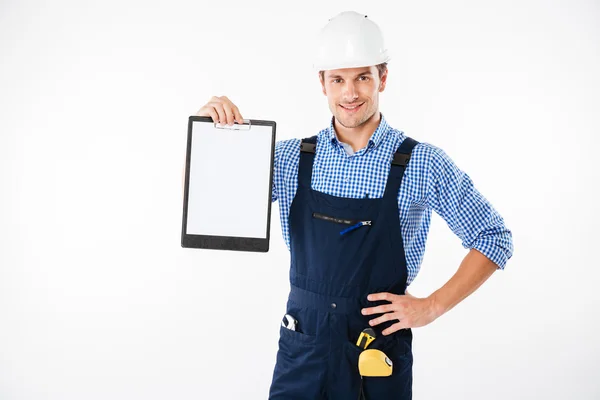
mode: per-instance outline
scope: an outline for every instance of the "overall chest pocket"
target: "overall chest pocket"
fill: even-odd
[[[323,214],[324,213],[313,212],[312,214],[313,218],[331,222],[332,223],[340,225],[340,236],[345,235],[355,230],[364,226],[372,226],[372,220],[364,220],[350,219],[344,218]]]

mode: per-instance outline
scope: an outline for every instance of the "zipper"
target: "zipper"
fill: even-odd
[[[316,218],[332,222],[347,225],[351,225],[345,229],[340,232],[340,236],[346,235],[345,234],[363,226],[371,226],[373,221],[365,221],[349,219],[335,217],[315,212],[312,213],[313,217]]]

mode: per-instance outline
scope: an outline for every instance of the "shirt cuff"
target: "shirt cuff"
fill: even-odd
[[[513,250],[512,235],[510,230],[506,230],[498,235],[483,237],[475,240],[473,244],[469,247],[476,249],[497,265],[497,269],[503,270],[506,266],[507,262],[512,256]]]

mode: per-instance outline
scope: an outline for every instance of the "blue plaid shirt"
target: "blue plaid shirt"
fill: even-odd
[[[398,205],[402,237],[405,249],[408,272],[408,286],[418,274],[424,253],[432,210],[436,211],[447,223],[449,227],[461,240],[464,248],[476,248],[503,270],[513,251],[512,233],[504,224],[503,218],[474,186],[470,177],[458,168],[443,150],[431,144],[421,142],[415,146],[398,194]],[[368,145],[355,153],[349,145],[339,141],[333,126],[333,117],[329,127],[319,132],[311,185],[312,189],[335,196],[357,198],[378,198],[383,196],[393,155],[405,137],[405,132],[390,128],[382,114],[380,124],[369,140]],[[277,141],[275,149],[274,178],[272,190],[272,201],[279,200],[280,216],[283,237],[289,251],[290,247],[289,222],[289,210],[298,186],[298,171],[301,138]]]

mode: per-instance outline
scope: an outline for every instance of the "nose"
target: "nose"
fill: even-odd
[[[351,103],[358,97],[357,94],[356,88],[354,82],[351,80],[347,80],[345,84],[344,85],[342,95],[343,93],[343,98],[345,102]]]

